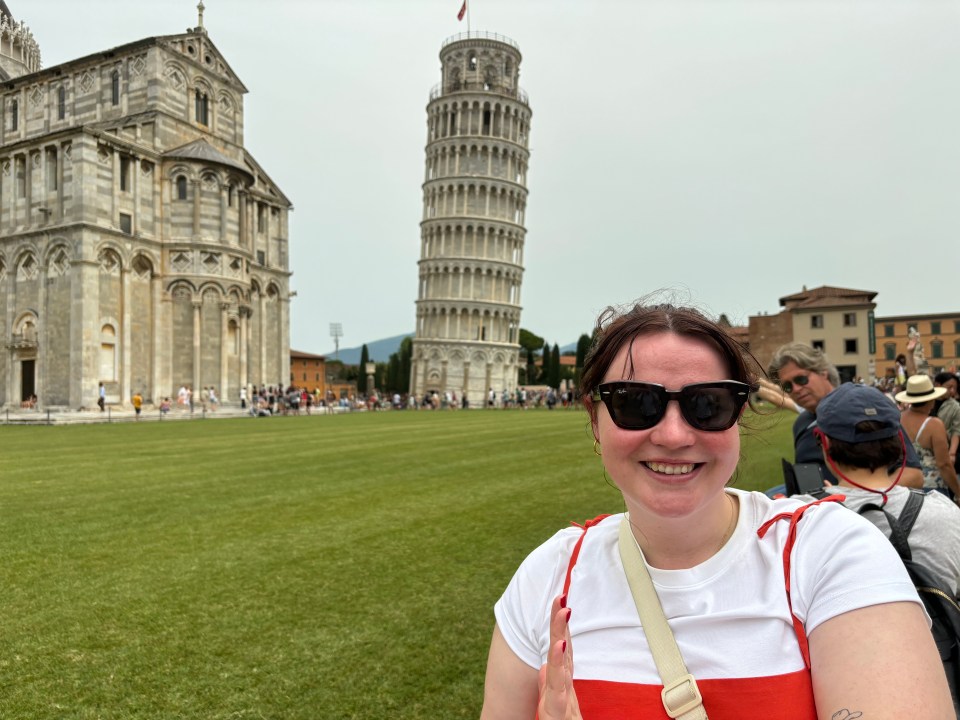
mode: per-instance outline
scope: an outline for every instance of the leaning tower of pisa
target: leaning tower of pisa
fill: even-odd
[[[521,54],[516,43],[504,36],[475,31],[451,37],[441,47],[442,80],[431,92],[427,110],[426,174],[424,182],[416,330],[411,368],[410,393],[420,396],[432,390],[466,395],[472,406],[482,405],[490,387],[499,392],[516,388],[518,377],[520,312],[531,110],[526,95],[518,83]]]

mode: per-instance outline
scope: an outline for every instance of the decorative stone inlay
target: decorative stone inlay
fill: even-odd
[[[202,184],[203,190],[215,192],[219,187],[219,183],[215,177],[211,175],[206,175],[203,177]]]
[[[39,87],[35,87],[31,93],[29,97],[31,103],[35,108],[41,105],[43,101],[43,94]]]
[[[93,76],[89,71],[85,71],[81,76],[79,83],[79,87],[83,93],[89,93],[93,88],[95,80]]]
[[[50,264],[48,273],[50,277],[59,277],[63,276],[69,271],[70,263],[69,259],[65,251],[60,249]]]
[[[98,150],[98,162],[102,165],[107,165],[110,160],[110,154],[105,148],[101,147]]]
[[[40,167],[40,153],[31,153],[31,161],[33,169],[38,170]]]
[[[228,267],[230,276],[238,278],[242,276],[243,264],[242,258],[236,257],[232,257]]]
[[[119,274],[120,268],[120,260],[116,253],[111,250],[105,250],[100,253],[99,260],[101,274],[115,275]]]
[[[146,161],[142,161],[140,165],[141,176],[145,178],[150,177],[153,172],[153,163]]]
[[[132,62],[130,66],[131,71],[133,75],[138,77],[141,76],[146,68],[146,61],[145,56],[137,56]]]
[[[2,169],[2,175],[5,177],[9,177],[11,173],[11,164],[9,160],[3,162]]]
[[[202,261],[207,273],[214,274],[219,273],[221,265],[221,257],[219,253],[205,253],[203,257]]]
[[[72,144],[67,144],[63,145],[62,150],[64,161],[72,163]]]
[[[139,255],[133,260],[132,268],[137,278],[144,280],[149,280],[152,274],[152,265],[148,259],[141,255]]]
[[[229,98],[225,96],[221,96],[219,103],[220,105],[221,112],[228,113],[232,111],[232,104]]]
[[[179,286],[173,290],[172,296],[175,300],[186,301],[190,301],[192,297],[190,290],[181,286]]]
[[[17,271],[17,280],[22,281],[27,281],[36,279],[38,272],[38,264],[32,254],[26,256],[21,262]]]
[[[185,272],[189,270],[191,266],[191,259],[189,255],[183,252],[179,252],[172,258],[171,263],[174,270],[178,272]]]
[[[170,68],[166,73],[166,76],[174,89],[181,90],[184,88],[185,82],[183,77],[179,71],[174,68]]]
[[[0,258],[0,282],[4,281],[7,276],[7,272],[6,263]]]

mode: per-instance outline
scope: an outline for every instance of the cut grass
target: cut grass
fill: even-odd
[[[583,412],[401,412],[339,416],[48,427],[0,427],[5,450],[0,482],[0,573],[4,613],[0,635],[0,717],[43,719],[171,719],[476,718],[479,712],[493,604],[523,557],[565,523],[623,509],[619,493],[602,474]],[[749,418],[737,486],[760,489],[779,483],[779,456],[791,452],[788,415]]]

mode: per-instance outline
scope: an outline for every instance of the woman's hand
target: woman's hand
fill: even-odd
[[[571,610],[566,607],[566,596],[556,597],[552,605],[552,617],[550,627],[550,646],[546,664],[541,667],[539,677],[539,689],[538,720],[582,720],[572,680],[573,672],[573,650],[568,626]]]

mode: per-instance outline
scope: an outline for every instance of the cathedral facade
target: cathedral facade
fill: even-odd
[[[0,338],[0,406],[16,407],[35,395],[41,408],[95,408],[102,382],[108,403],[127,404],[137,391],[149,402],[175,395],[179,386],[215,387],[221,400],[237,403],[241,386],[285,383],[289,376],[289,313],[288,214],[292,205],[244,146],[243,97],[247,91],[203,28],[202,3],[198,27],[181,34],[147,38],[47,68],[40,68],[40,49],[31,34],[0,1]]]

